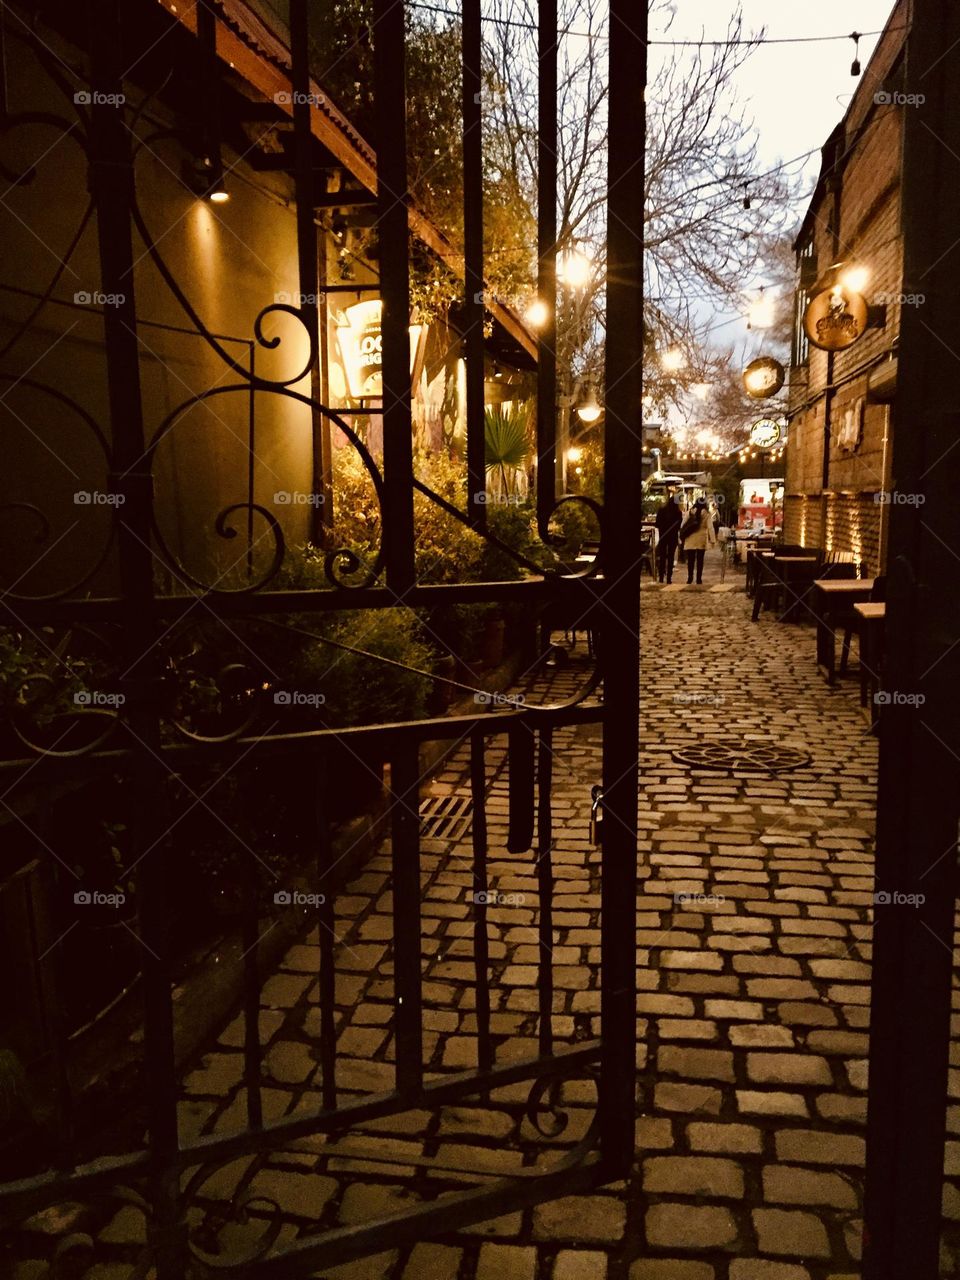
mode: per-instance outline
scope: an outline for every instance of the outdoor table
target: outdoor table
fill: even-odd
[[[745,587],[748,597],[753,595],[756,589],[758,579],[759,565],[764,557],[773,557],[774,553],[771,549],[751,546],[746,549]]]
[[[860,702],[862,706],[870,706],[874,695],[879,687],[879,673],[882,664],[885,614],[885,603],[872,601],[854,603],[854,610],[858,625],[860,668]]]
[[[816,652],[818,668],[823,670],[830,684],[834,683],[836,672],[835,629],[845,613],[849,617],[854,604],[867,601],[874,586],[874,578],[859,579],[816,579],[812,584],[811,603],[812,611],[816,619]]]
[[[815,555],[772,555],[761,555],[757,560],[758,574],[752,620],[757,621],[765,600],[766,588],[771,593],[782,588],[785,600],[778,620],[787,622],[797,620],[809,587],[819,566],[819,558]]]

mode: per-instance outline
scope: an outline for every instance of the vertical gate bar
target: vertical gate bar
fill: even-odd
[[[960,468],[956,379],[943,353],[960,351],[960,263],[955,248],[960,201],[954,161],[960,146],[960,8],[950,0],[914,0],[906,42],[904,102],[901,112],[903,292],[925,295],[924,306],[901,308],[891,483],[912,501],[890,505],[883,690],[902,695],[880,708],[878,794],[865,1193],[864,1276],[867,1280],[933,1277],[939,1273],[958,867],[957,761],[960,751],[956,712],[960,640],[960,595],[950,588],[956,580],[956,498]]]
[[[557,49],[558,41],[557,0],[538,0],[538,197],[537,220],[538,264],[538,298],[546,304],[546,317],[539,331],[537,346],[537,521],[541,536],[545,536],[556,500],[556,253],[557,231]]]
[[[313,453],[315,470],[313,490],[322,497],[322,511],[315,530],[315,542],[334,525],[334,501],[331,422],[327,415],[321,413],[319,425],[315,422]],[[325,219],[319,216],[317,228],[318,311],[319,345],[318,359],[319,381],[316,396],[324,406],[329,405],[329,328],[327,228]]]
[[[462,94],[465,285],[464,332],[466,363],[466,423],[468,486],[468,513],[473,527],[482,528],[486,525],[485,485],[484,360],[482,122],[482,79],[481,75],[482,33],[480,0],[462,0]]]
[[[622,1174],[629,1169],[633,1153],[633,1124],[624,1122],[635,1112],[636,948],[640,570],[635,548],[635,503],[641,487],[643,304],[643,250],[647,5],[633,0],[610,0],[608,140],[607,279],[605,490],[602,547],[603,594],[607,607],[600,620],[604,686],[603,821],[601,909],[601,1017],[603,1038],[599,1105],[602,1155]]]
[[[44,959],[57,966],[58,978],[55,989],[58,998],[53,1001],[52,1034],[55,1059],[54,1066],[56,1081],[56,1110],[59,1134],[61,1141],[57,1151],[57,1166],[63,1170],[74,1168],[76,1162],[75,1105],[69,1072],[69,1043],[65,1002],[58,995],[64,990],[64,957],[63,948],[58,946]],[[57,876],[58,888],[63,874]]]
[[[166,868],[160,805],[162,776],[157,763],[161,752],[153,604],[152,481],[144,450],[131,219],[134,177],[129,131],[123,117],[123,87],[121,0],[87,0],[91,65],[90,184],[96,208],[102,288],[119,298],[118,305],[104,308],[103,319],[114,472],[126,498],[118,510],[118,557],[123,610],[127,698],[124,721],[132,743],[132,855],[139,859],[137,888],[140,934],[144,947],[145,1068],[154,1233],[154,1262],[157,1280],[183,1280],[185,1238],[179,1219],[179,1190],[175,1156],[177,1148],[177,1087],[167,935]]]
[[[478,1045],[478,1065],[481,1070],[488,1070],[495,1064],[490,1034],[489,944],[487,922],[487,897],[488,893],[487,850],[485,738],[480,732],[472,734],[470,770],[473,812],[472,827],[474,915],[474,960],[476,979],[476,1010]]]
[[[316,813],[317,833],[317,868],[319,892],[323,895],[318,914],[318,934],[320,965],[318,994],[320,1022],[320,1052],[322,1101],[325,1109],[332,1110],[336,1107],[336,1051],[335,928],[335,888],[332,876],[333,858],[328,806],[331,762],[331,753],[323,747],[317,755]]]
[[[249,342],[249,358],[250,380],[248,396],[247,447],[248,454],[247,467],[248,501],[246,571],[248,580],[253,577],[254,565],[254,505],[255,501],[256,423],[255,417],[256,393],[254,384],[255,374],[255,343]]]
[[[311,89],[309,55],[309,15],[308,0],[290,0],[291,82],[293,92],[294,166],[298,276],[300,293],[299,312],[310,342],[310,394],[313,401],[321,403],[322,393],[319,360],[319,271],[311,114]],[[318,444],[322,452],[324,417],[314,403],[311,407],[312,495],[315,499],[324,497],[322,456],[318,458]],[[325,526],[323,501],[312,503],[310,536],[316,542],[323,541]]]
[[[246,1090],[248,1126],[254,1129],[261,1128],[263,1123],[261,1081],[260,1005],[261,987],[259,956],[259,921],[258,880],[253,851],[247,848],[240,850],[242,883],[242,910],[241,935],[243,951],[244,1085]],[[253,806],[250,800],[256,793],[256,776],[254,772],[248,787],[241,787],[241,807],[246,816],[252,812]]]
[[[377,195],[382,313],[383,446],[385,485],[383,504],[383,538],[387,585],[401,594],[415,584],[412,480],[413,476],[409,320],[408,211],[406,140],[405,41],[405,6],[402,0],[374,0],[374,68],[377,147]]]
[[[538,920],[539,964],[538,985],[539,1007],[539,1046],[541,1055],[550,1055],[553,1047],[553,900],[554,882],[552,866],[552,730],[544,727],[539,734],[537,776],[537,870],[539,905]]]
[[[419,813],[418,806],[419,789],[418,748],[414,742],[398,748],[391,762],[392,820],[392,880],[394,925],[396,1064],[397,1090],[403,1094],[418,1094],[422,1083],[422,1023]]]
[[[6,53],[6,5],[5,0],[0,0],[0,117],[5,117],[8,113],[8,91]]]
[[[534,833],[535,742],[533,731],[523,724],[514,722],[508,730],[508,827],[507,850],[512,853],[526,852],[533,845]]]

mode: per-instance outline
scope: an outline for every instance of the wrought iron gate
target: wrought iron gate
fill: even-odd
[[[605,486],[599,561],[583,575],[544,571],[530,559],[522,582],[420,585],[415,572],[413,502],[417,491],[511,555],[484,520],[483,313],[478,0],[463,3],[468,510],[429,490],[413,473],[411,437],[403,3],[375,0],[378,220],[383,311],[383,466],[344,419],[302,388],[316,366],[319,338],[316,306],[273,302],[259,311],[245,358],[202,320],[190,282],[173,278],[140,200],[135,159],[146,143],[136,114],[123,105],[128,67],[121,34],[131,19],[120,0],[89,0],[82,25],[74,14],[65,26],[88,57],[89,80],[78,94],[73,73],[24,11],[4,6],[8,60],[30,48],[62,102],[42,113],[4,109],[4,135],[41,123],[86,152],[91,204],[82,222],[95,218],[103,295],[102,363],[110,427],[100,427],[75,387],[48,386],[30,367],[4,373],[6,388],[30,387],[55,416],[74,415],[102,451],[110,520],[109,539],[82,580],[38,595],[10,583],[2,595],[4,628],[60,657],[64,635],[109,643],[122,676],[83,738],[54,739],[35,725],[15,724],[19,749],[2,762],[3,805],[15,811],[26,788],[57,789],[89,777],[114,777],[131,798],[135,913],[123,922],[143,943],[143,1094],[147,1105],[145,1144],[105,1144],[95,1155],[75,1141],[69,1046],[61,1027],[49,1031],[61,1140],[47,1171],[0,1186],[0,1218],[8,1225],[66,1201],[108,1200],[137,1207],[147,1221],[143,1247],[128,1274],[170,1280],[217,1271],[233,1277],[297,1276],[623,1176],[632,1158],[635,1085],[635,923],[639,574],[633,526],[640,486],[644,8],[624,0],[611,0]],[[344,1099],[337,1089],[332,892],[316,906],[319,940],[318,1049],[321,1104],[268,1122],[264,1114],[258,1010],[262,973],[257,893],[251,875],[238,887],[243,899],[246,1128],[184,1142],[180,1133],[168,921],[176,885],[171,869],[171,833],[197,798],[170,789],[196,764],[223,773],[273,758],[310,776],[315,796],[316,885],[331,888],[330,784],[336,759],[369,746],[389,761],[393,911],[395,1087],[387,1093]],[[567,701],[341,730],[282,731],[257,696],[255,662],[235,664],[231,723],[203,732],[176,720],[176,697],[159,655],[167,633],[198,616],[217,634],[242,624],[342,611],[508,600],[578,620],[596,635],[597,671],[582,691]],[[585,1075],[596,1078],[596,1116],[585,1138],[552,1163],[425,1202],[403,1213],[277,1244],[278,1227],[270,1221],[243,1261],[220,1261],[187,1221],[196,1195],[214,1171],[241,1156],[257,1156],[398,1111],[487,1097],[500,1086],[529,1083],[529,1113],[539,1119],[563,1081]],[[235,591],[202,579],[173,558],[155,509],[153,464],[168,429],[187,411],[229,394],[261,400],[283,396],[341,428],[362,460],[382,505],[381,550],[366,572],[348,548],[327,545],[322,588],[281,589],[285,542],[276,517],[250,493],[235,495],[215,518],[218,535],[233,539],[244,521],[258,521],[271,553]],[[423,1059],[418,793],[420,744],[432,740],[470,741],[478,1067],[460,1074],[427,1079]],[[603,826],[601,907],[601,1037],[559,1048],[552,1030],[551,741],[556,730],[589,722],[603,726]],[[485,890],[487,753],[492,737],[509,739],[510,848],[536,859],[539,888],[538,1053],[497,1063],[491,1033]],[[227,379],[188,396],[162,423],[144,421],[143,354],[133,271],[144,253],[151,256],[191,331],[217,353]],[[291,0],[290,23],[299,278],[302,301],[317,293],[307,0]],[[540,297],[555,298],[556,2],[540,0]],[[543,539],[558,502],[554,477],[554,335],[548,323],[538,340],[538,518]],[[304,329],[308,358],[287,376],[270,379],[254,368],[253,354],[278,343],[264,334],[264,319],[279,312]],[[224,15],[216,0],[202,0],[188,17],[214,80]],[[37,556],[58,554],[42,505],[30,494],[6,494],[3,514],[38,530]],[[90,594],[101,564],[115,554],[117,591]],[[9,207],[33,174],[7,171]],[[31,309],[24,332],[48,304],[52,285]],[[157,564],[176,590],[157,589]],[[249,1206],[241,1194],[230,1207],[241,1219]]]

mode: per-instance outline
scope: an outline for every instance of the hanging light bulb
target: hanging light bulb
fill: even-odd
[[[772,297],[766,294],[764,289],[761,285],[758,297],[748,306],[748,329],[763,329],[770,328],[775,320],[774,303]]]
[[[527,320],[534,328],[541,328],[546,324],[549,318],[549,309],[547,304],[542,298],[536,298],[530,304],[525,314]]]
[[[590,279],[592,265],[590,260],[585,253],[575,247],[570,247],[563,252],[557,260],[556,271],[557,277],[563,284],[575,289],[582,288]]]
[[[852,32],[850,38],[854,41],[855,47],[854,57],[850,71],[851,76],[858,77],[861,73],[861,64],[859,58],[859,45],[860,33]]]
[[[670,372],[675,372],[680,370],[685,367],[686,362],[685,357],[681,349],[677,347],[673,347],[664,352],[661,358],[661,365],[664,370]]]
[[[595,388],[591,385],[582,403],[577,406],[577,413],[583,423],[590,424],[596,422],[602,413],[602,409],[597,397]]]

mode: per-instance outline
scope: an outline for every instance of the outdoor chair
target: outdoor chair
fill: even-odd
[[[847,671],[851,643],[856,625],[855,617],[845,621],[842,642],[839,668],[841,675]],[[870,592],[869,599],[870,603],[884,603],[886,598],[886,579],[884,575],[876,578]]]
[[[644,567],[654,581],[657,577],[656,558],[656,538],[654,530],[645,530],[640,536],[640,562],[641,576]]]

